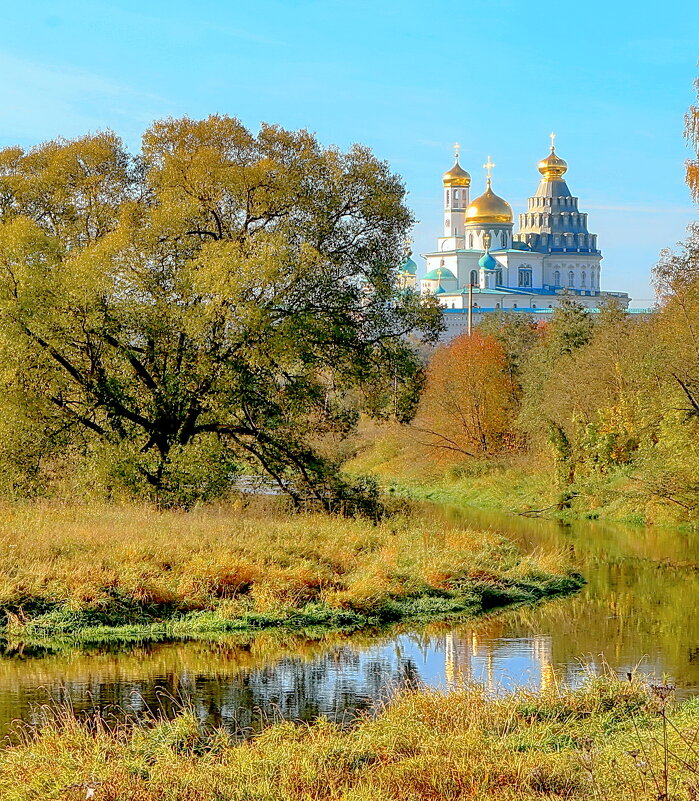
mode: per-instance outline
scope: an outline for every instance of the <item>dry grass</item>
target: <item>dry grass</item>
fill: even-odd
[[[189,615],[215,612],[219,620],[248,620],[253,626],[280,620],[303,609],[328,623],[346,621],[359,625],[366,618],[394,619],[408,615],[449,613],[535,598],[576,587],[575,580],[565,576],[567,562],[559,552],[523,557],[512,544],[493,534],[400,517],[379,523],[318,515],[289,515],[274,509],[253,510],[234,505],[185,513],[156,511],[149,507],[121,506],[10,506],[0,509],[0,608],[6,613],[6,637],[47,636],[91,627],[145,624]]]
[[[348,731],[323,721],[307,727],[283,722],[242,744],[232,743],[223,731],[203,732],[191,714],[139,728],[123,725],[111,729],[103,720],[80,724],[70,713],[59,714],[37,735],[27,736],[23,744],[0,753],[0,797],[5,801],[37,799],[83,799],[93,788],[95,801],[305,801],[447,801],[459,799],[540,799],[544,798],[627,799],[658,798],[664,753],[669,753],[669,798],[691,799],[696,782],[696,738],[699,708],[694,702],[672,712],[668,746],[664,749],[657,700],[638,681],[624,682],[595,678],[582,690],[560,693],[554,688],[539,696],[525,694],[490,700],[476,687],[453,692],[409,692],[398,698],[376,719],[364,719]]]

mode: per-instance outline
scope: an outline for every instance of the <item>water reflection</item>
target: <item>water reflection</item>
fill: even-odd
[[[202,720],[242,734],[280,717],[309,720],[321,715],[342,722],[388,698],[397,688],[422,684],[444,686],[463,681],[478,681],[497,691],[524,685],[536,688],[555,682],[579,683],[587,669],[599,669],[603,658],[620,673],[639,665],[649,673],[670,675],[684,696],[699,690],[699,619],[693,612],[699,593],[699,550],[692,534],[585,523],[565,528],[553,522],[455,510],[435,512],[435,531],[443,528],[445,514],[452,525],[476,526],[502,532],[528,550],[566,547],[589,582],[579,594],[533,607],[522,607],[457,625],[433,625],[419,629],[345,637],[334,635],[313,642],[266,633],[249,642],[233,638],[220,641],[146,645],[123,651],[110,650],[39,655],[17,652],[0,659],[0,731],[7,732],[13,719],[34,720],[32,708],[50,698],[67,698],[76,710],[124,709],[136,714],[155,709],[170,715],[190,703]]]

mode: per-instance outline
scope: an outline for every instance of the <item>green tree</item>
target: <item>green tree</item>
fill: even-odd
[[[131,157],[112,133],[46,143],[27,152],[15,147],[0,152],[0,358],[6,390],[2,449],[17,471],[17,454],[28,445],[24,458],[36,472],[47,455],[66,450],[109,464],[109,477],[164,503],[188,502],[217,493],[247,461],[268,474],[300,505],[307,496],[327,508],[356,495],[331,458],[322,457],[316,444],[328,435],[349,432],[361,411],[408,419],[414,410],[422,368],[405,335],[415,330],[432,339],[440,326],[438,307],[398,288],[396,273],[411,220],[400,179],[364,147],[354,146],[347,152],[322,148],[310,133],[263,125],[256,137],[234,118],[214,116],[200,122],[186,118],[155,123],[144,135],[142,155]]]

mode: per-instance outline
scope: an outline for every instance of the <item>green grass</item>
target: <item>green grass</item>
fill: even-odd
[[[235,505],[189,512],[159,512],[144,506],[10,506],[0,509],[0,609],[5,614],[1,635],[7,643],[91,644],[110,641],[181,639],[283,627],[299,631],[320,628],[348,631],[405,620],[426,620],[462,616],[509,604],[526,603],[579,588],[582,579],[571,571],[566,555],[556,551],[526,556],[500,535],[447,526],[419,517],[398,516],[380,523],[319,515],[290,515],[275,507],[257,510]]]
[[[620,801],[664,798],[666,780],[669,799],[694,799],[697,786],[696,730],[699,724],[699,703],[690,702],[670,708],[638,681],[592,679],[580,690],[568,691],[551,686],[538,695],[525,692],[498,698],[488,697],[482,688],[466,686],[449,692],[423,691],[402,693],[375,718],[362,717],[349,729],[322,720],[312,725],[276,724],[243,743],[232,741],[224,731],[203,731],[195,715],[184,710],[176,720],[118,724],[96,717],[80,721],[69,711],[45,711],[46,723],[39,732],[27,732],[21,743],[0,752],[0,797],[5,801],[19,801],[85,798],[89,788],[97,801],[450,801],[461,799],[606,799]]]

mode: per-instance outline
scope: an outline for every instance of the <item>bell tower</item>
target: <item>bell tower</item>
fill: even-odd
[[[450,240],[449,246],[441,249],[455,249],[463,246],[464,228],[464,219],[465,211],[469,204],[469,192],[471,177],[459,164],[459,151],[460,147],[457,142],[454,146],[455,152],[455,162],[451,169],[443,175],[444,201],[444,232],[443,237]]]

